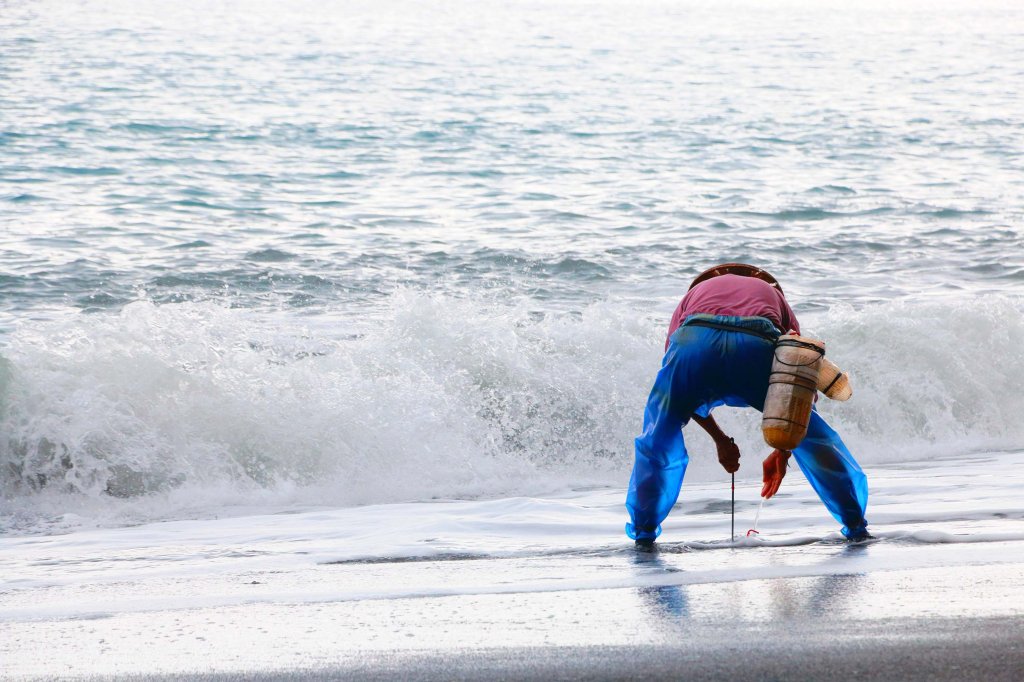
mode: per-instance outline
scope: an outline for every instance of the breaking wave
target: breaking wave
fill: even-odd
[[[312,321],[284,313],[276,318],[213,302],[131,303],[118,312],[76,316],[59,321],[26,323],[9,336],[0,363],[0,528],[29,531],[41,523],[84,523],[123,523],[188,514],[203,515],[232,504],[257,508],[274,504],[353,505],[416,499],[536,494],[583,485],[626,485],[645,396],[659,364],[666,311],[644,312],[610,301],[591,305],[578,314],[538,314],[522,302],[456,298],[405,291],[391,297],[387,310],[361,335],[301,326]],[[856,309],[839,307],[804,321],[808,332],[827,340],[829,355],[854,378],[854,398],[844,405],[822,400],[821,411],[836,425],[862,464],[878,463],[1024,446],[1023,399],[1018,384],[1024,369],[1024,323],[1019,300],[995,296],[970,300],[879,304]],[[722,409],[720,420],[752,460],[763,448],[754,412]],[[692,478],[720,477],[708,438],[689,434]],[[753,479],[760,469],[748,463],[741,473]]]

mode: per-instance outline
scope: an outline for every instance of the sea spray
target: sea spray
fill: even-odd
[[[285,500],[344,505],[436,497],[510,494],[614,479],[623,466],[623,446],[632,436],[644,396],[647,368],[657,364],[656,338],[643,320],[607,305],[593,305],[581,316],[534,318],[526,308],[405,293],[395,296],[376,330],[354,339],[338,340],[271,323],[264,316],[211,303],[131,304],[116,314],[79,316],[63,322],[21,326],[3,352],[13,368],[5,393],[1,471],[5,512],[56,495],[74,506],[76,498],[107,501],[149,494],[161,499],[179,490],[185,499],[239,503],[268,490],[280,492]]]
[[[860,461],[901,461],[988,449],[1014,449],[1024,444],[1024,423],[1019,416],[1024,408],[1024,394],[1019,389],[1019,377],[1024,369],[1024,318],[1021,300],[993,295],[920,302],[902,301],[864,306],[856,310],[848,306],[834,306],[822,319],[813,321],[813,332],[827,341],[828,355],[850,372],[855,396],[846,404],[819,399],[818,408],[839,430]]]
[[[604,300],[573,314],[537,314],[525,299],[461,298],[401,290],[363,331],[303,327],[303,318],[285,313],[277,317],[211,302],[133,303],[118,311],[22,325],[7,340],[0,369],[3,438],[0,442],[0,504],[8,525],[29,529],[38,518],[72,511],[101,523],[206,513],[223,505],[291,503],[349,505],[417,499],[535,494],[589,484],[625,486],[646,394],[660,361],[664,322],[657,314]],[[857,393],[847,404],[818,403],[863,464],[963,454],[980,448],[1020,447],[1024,429],[1015,417],[1024,407],[1013,382],[1024,368],[1024,329],[1018,301],[996,296],[966,301],[878,304],[806,318],[805,327],[828,342],[828,353],[849,370]],[[758,478],[764,451],[753,410],[724,409],[715,413],[743,450],[740,479]],[[724,476],[713,457],[713,447],[696,428],[687,427],[691,481]]]

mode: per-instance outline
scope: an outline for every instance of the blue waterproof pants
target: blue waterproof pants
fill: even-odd
[[[643,433],[635,440],[635,461],[626,501],[631,520],[625,531],[632,539],[654,539],[661,533],[661,524],[677,500],[689,458],[681,430],[693,414],[706,416],[718,405],[749,406],[762,411],[766,395],[774,345],[770,340],[743,332],[697,326],[691,323],[698,320],[745,329],[777,337],[778,331],[766,318],[698,315],[689,317],[672,336],[645,409]],[[843,526],[842,532],[848,537],[857,537],[865,533],[867,522],[864,517],[868,498],[867,478],[840,438],[815,410],[811,416],[807,434],[793,454],[800,468],[829,511]]]

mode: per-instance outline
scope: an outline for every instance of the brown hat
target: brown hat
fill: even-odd
[[[721,275],[730,274],[757,278],[768,283],[779,290],[780,293],[784,293],[777,280],[769,273],[752,265],[740,263],[725,263],[713,267],[706,270],[697,276],[692,282],[689,289],[704,281]]]

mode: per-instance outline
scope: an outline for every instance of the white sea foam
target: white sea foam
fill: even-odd
[[[210,302],[159,305],[137,302],[114,314],[82,315],[56,322],[25,324],[9,338],[4,354],[1,484],[8,527],[30,528],[45,517],[62,526],[84,519],[113,524],[179,514],[205,514],[224,505],[303,504],[351,505],[417,499],[533,494],[592,484],[624,485],[631,463],[631,441],[639,429],[643,403],[660,359],[663,325],[655,316],[610,302],[591,305],[577,315],[534,315],[524,302],[453,298],[407,291],[395,295],[380,318],[358,338],[300,326],[295,317],[276,319]],[[858,309],[840,308],[806,322],[811,332],[827,340],[830,355],[852,375],[856,393],[849,403],[822,401],[821,408],[864,464],[958,455],[981,449],[1015,448],[1024,443],[1024,426],[1017,418],[1024,406],[1015,378],[1024,371],[1024,328],[1018,302],[1002,296],[959,301],[877,304]],[[753,411],[722,410],[722,421],[752,459],[763,449]],[[707,439],[688,426],[692,461],[688,481],[720,476]],[[741,479],[757,478],[755,461],[741,470]]]
[[[546,497],[387,504],[348,508],[289,510],[296,513],[253,513],[233,518],[185,520],[55,534],[0,538],[0,622],[90,617],[96,614],[195,608],[266,601],[300,603],[468,594],[483,594],[742,581],[771,578],[858,573],[1002,562],[1019,563],[1024,557],[1024,516],[1013,474],[1022,464],[1022,452],[998,454],[956,466],[956,478],[946,463],[919,463],[915,469],[891,464],[876,468],[870,513],[877,542],[848,546],[810,487],[795,472],[761,512],[760,537],[729,539],[728,487],[715,482],[690,484],[666,523],[657,556],[638,559],[624,535],[621,490],[605,489]],[[753,522],[759,485],[746,483],[737,487],[736,527],[740,534]],[[189,581],[189,595],[181,594],[181,581]],[[415,569],[422,562],[431,562],[428,570]],[[506,579],[495,581],[495,566]]]
[[[1024,410],[1024,398],[1019,379],[1024,368],[1024,319],[1020,300],[996,296],[972,296],[961,299],[920,302],[903,301],[865,306],[858,310],[838,305],[810,329],[828,341],[828,355],[851,374],[856,397],[846,404],[823,400],[820,406],[865,461],[903,461],[989,449],[1018,448],[1024,443],[1024,423],[1019,416]]]

